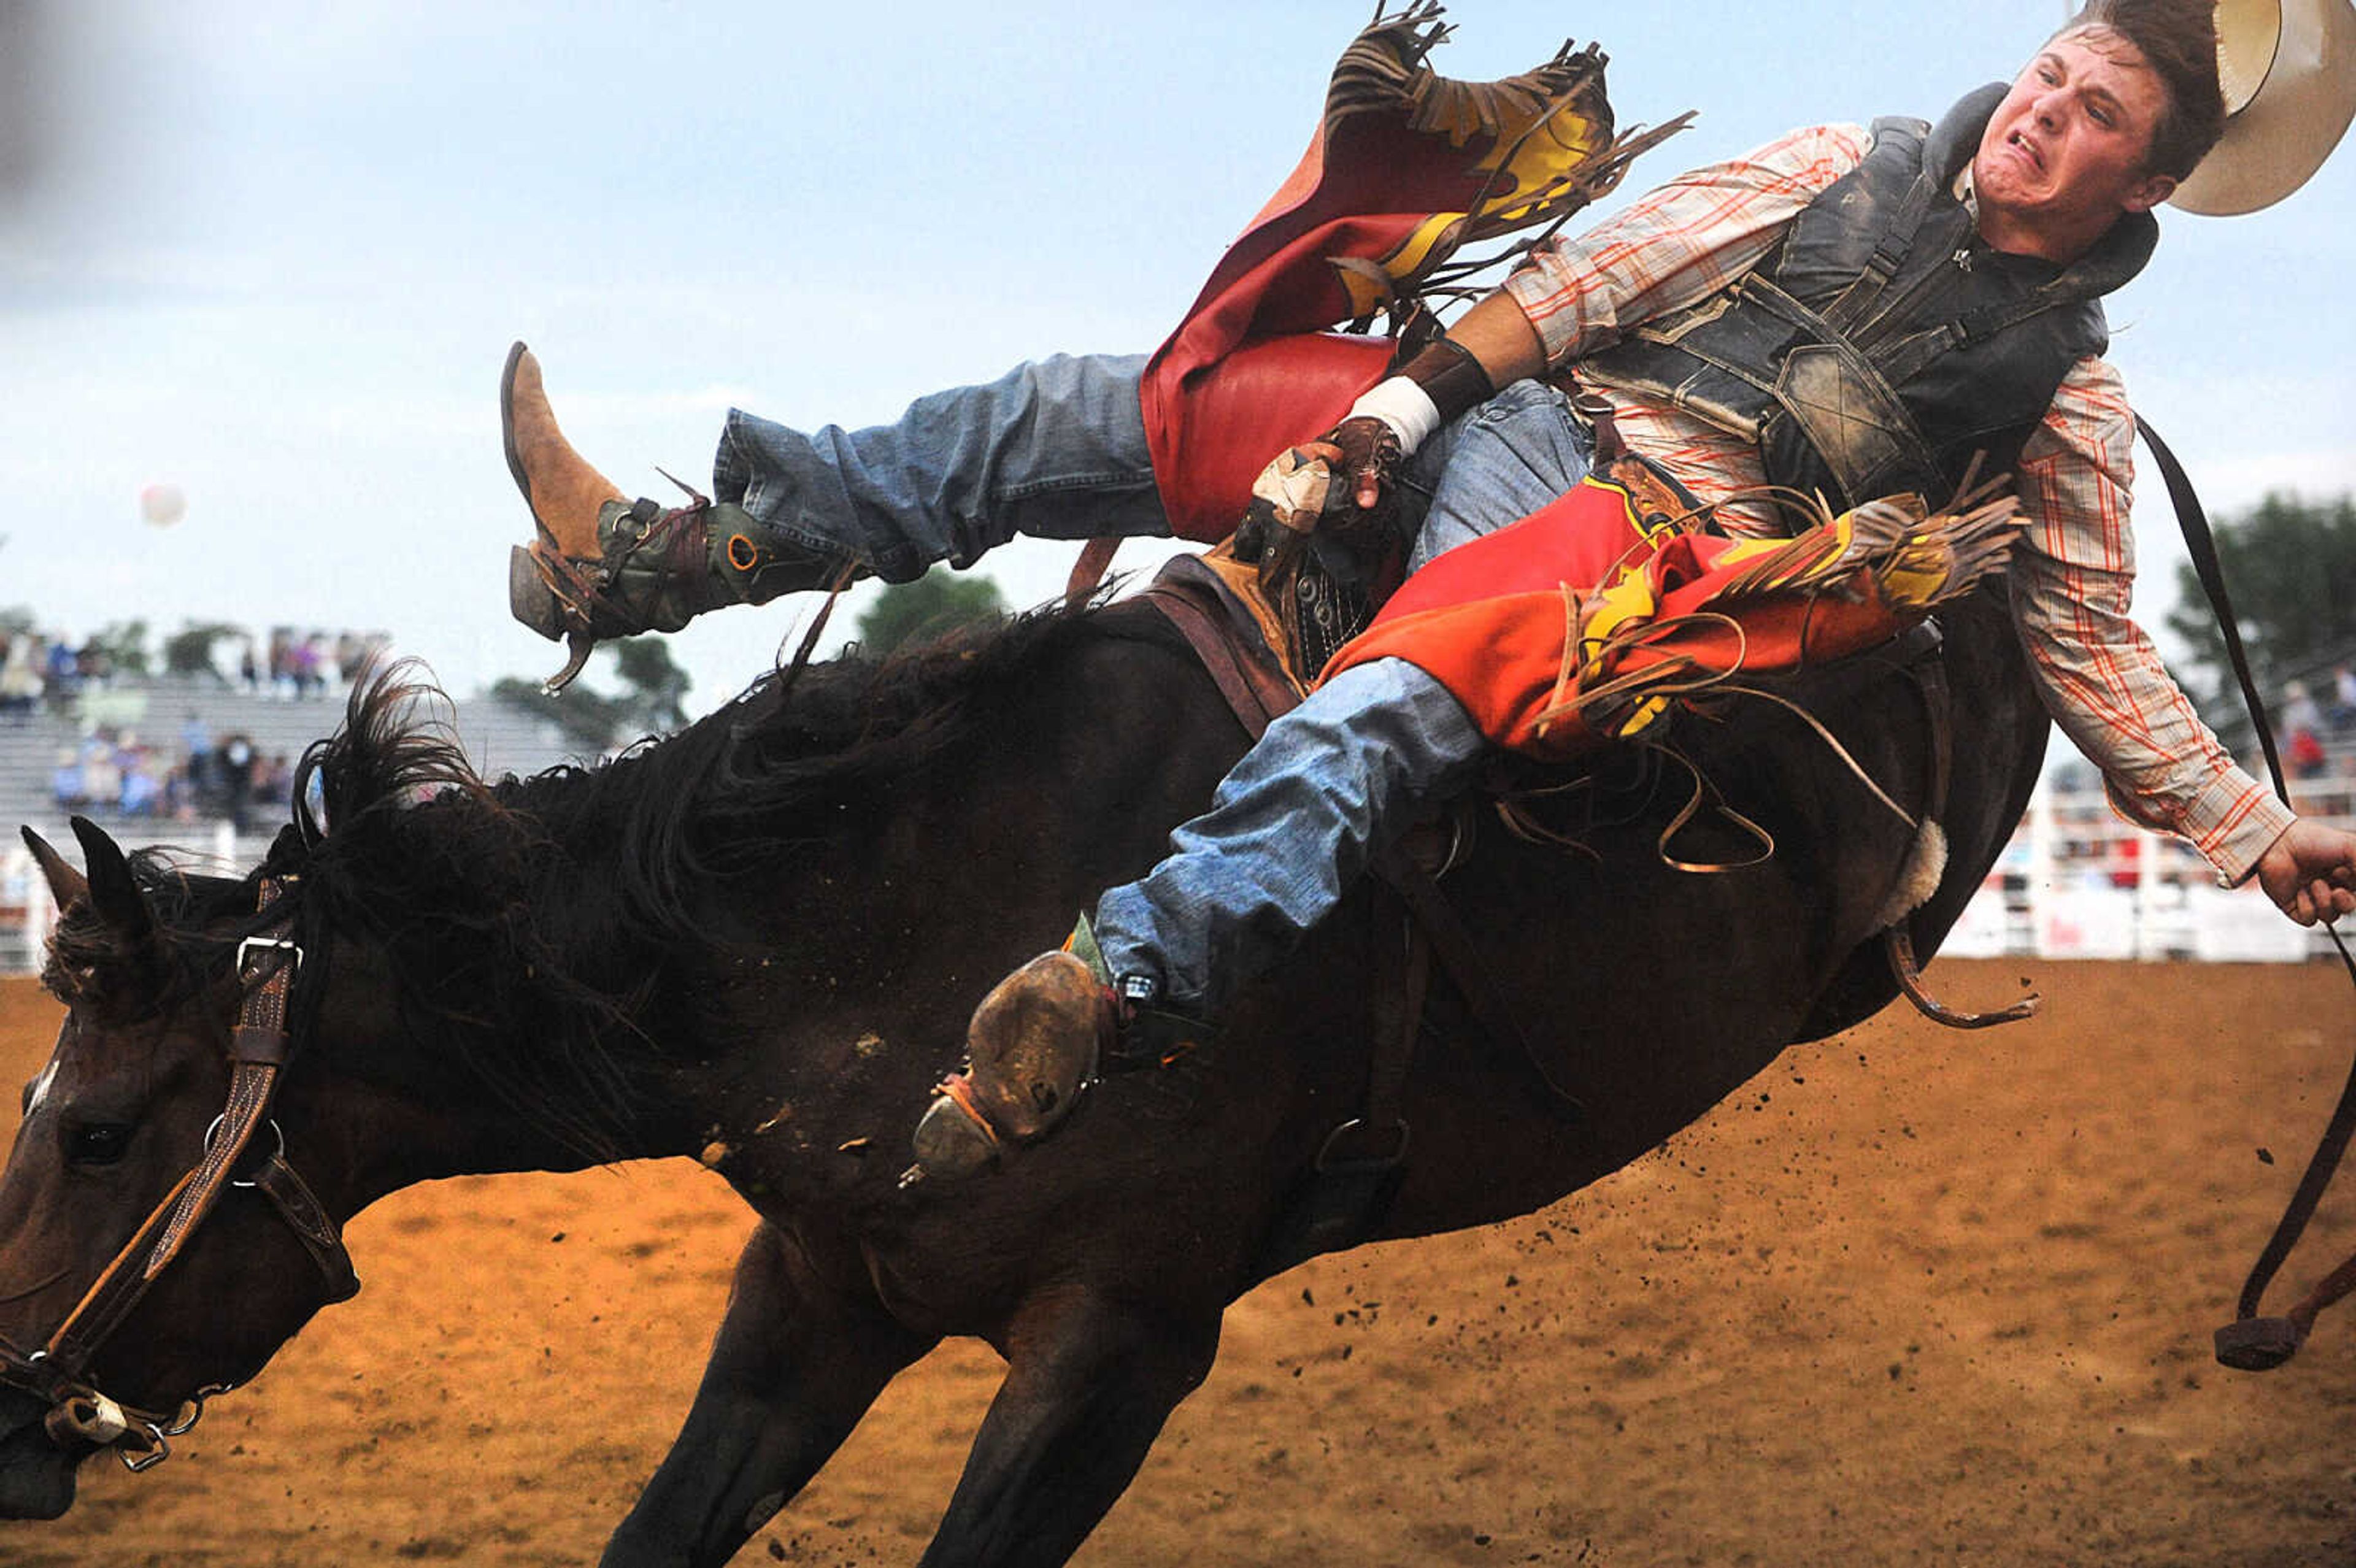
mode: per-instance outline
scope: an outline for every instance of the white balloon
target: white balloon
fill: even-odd
[[[186,510],[186,497],[177,485],[158,483],[146,485],[139,493],[139,508],[144,520],[155,527],[169,527],[181,519]]]

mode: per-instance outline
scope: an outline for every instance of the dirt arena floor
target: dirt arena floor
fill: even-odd
[[[2356,1308],[2331,1319],[2292,1366],[2264,1377],[2223,1371],[2209,1347],[2330,1108],[2356,1033],[2356,1003],[2336,969],[2011,963],[1941,964],[1933,981],[1959,1003],[1990,1005],[2032,981],[2049,998],[2040,1020],[1972,1036],[1894,1013],[1786,1059],[1659,1155],[1541,1215],[1477,1232],[1320,1260],[1271,1282],[1235,1307],[1215,1376],[1176,1415],[1142,1476],[1077,1560],[1086,1565],[1434,1564],[2081,1564],[2297,1568],[2356,1561]],[[148,1477],[93,1463],[75,1512],[56,1524],[0,1524],[0,1564],[315,1564],[591,1563],[684,1413],[749,1215],[713,1176],[681,1161],[558,1178],[464,1179],[396,1195],[348,1227],[367,1290],[321,1319]],[[911,1563],[929,1535],[996,1377],[987,1349],[950,1346],[900,1380],[820,1479],[745,1548],[741,1563]],[[27,1078],[48,1053],[56,1010],[26,982],[0,984],[0,1072]],[[2356,1245],[2356,1187],[2334,1196],[2286,1278],[2302,1287]]]

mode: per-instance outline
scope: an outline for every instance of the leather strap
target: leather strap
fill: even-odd
[[[194,1170],[185,1174],[156,1207],[58,1328],[43,1349],[43,1360],[68,1379],[78,1378],[85,1368],[90,1352],[115,1328],[146,1290],[148,1282],[140,1270],[152,1246],[194,1180]]]
[[[1102,582],[1121,542],[1121,537],[1109,535],[1092,538],[1086,542],[1068,577],[1065,595],[1066,607],[1076,609],[1087,601]]]
[[[1376,871],[1398,893],[1420,927],[1429,934],[1435,953],[1469,1006],[1477,1023],[1498,1042],[1518,1051],[1569,1115],[1585,1117],[1584,1103],[1556,1080],[1515,1017],[1499,1000],[1500,995],[1473,936],[1434,878],[1395,846],[1376,859]]]
[[[334,1305],[356,1296],[360,1286],[352,1260],[343,1242],[339,1228],[304,1180],[281,1156],[274,1153],[257,1169],[253,1186],[270,1200],[316,1262],[327,1285],[327,1304]]]
[[[2288,805],[2289,796],[2275,741],[2248,663],[2205,512],[2182,466],[2155,431],[2138,414],[2136,426],[2159,465],[2192,563],[2219,624],[2234,674],[2261,747],[2275,792]],[[2238,1302],[2237,1317],[2244,1321],[2255,1318],[2266,1287],[2297,1244],[2334,1177],[2356,1130],[2356,1062],[2325,1131],[2282,1218],[2246,1279]],[[2327,923],[2326,930],[2352,983],[2356,983],[2356,960],[2336,929]],[[2334,1274],[2356,1275],[2353,1258]]]
[[[1322,1175],[1353,1168],[1370,1172],[1387,1170],[1403,1163],[1409,1142],[1409,1128],[1403,1113],[1404,1092],[1428,995],[1431,951],[1430,939],[1404,901],[1398,901],[1398,920],[1376,919],[1373,940],[1380,946],[1395,936],[1400,944],[1398,986],[1377,985],[1373,997],[1374,1029],[1367,1084],[1360,1115],[1333,1129],[1312,1162]],[[1372,972],[1378,976],[1391,971],[1378,949]]]
[[[1281,677],[1241,653],[1225,614],[1205,606],[1195,593],[1170,584],[1156,583],[1141,594],[1181,632],[1233,712],[1256,743],[1274,717],[1298,705],[1301,697]]]

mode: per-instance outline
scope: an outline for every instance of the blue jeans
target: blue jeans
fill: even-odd
[[[1222,783],[1210,810],[1173,832],[1171,854],[1143,878],[1103,894],[1093,924],[1112,972],[1156,976],[1170,1006],[1207,1017],[1244,981],[1267,969],[1336,903],[1373,856],[1424,808],[1464,785],[1486,742],[1458,701],[1437,681],[1407,661],[1387,658],[1344,672],[1274,724]],[[1056,357],[1018,368],[998,381],[919,399],[894,425],[802,434],[737,411],[730,413],[714,462],[714,491],[807,547],[851,554],[886,581],[912,580],[937,560],[964,567],[1013,535],[1066,539],[1169,533],[1153,480],[1138,395],[1145,356]],[[1420,520],[1410,567],[1542,507],[1575,485],[1590,468],[1589,437],[1551,387],[1520,381],[1433,434],[1403,472],[1403,501]]]
[[[1055,357],[1020,367],[994,382],[920,398],[894,424],[847,432],[832,425],[807,434],[735,410],[728,415],[713,463],[713,491],[803,547],[852,557],[886,581],[911,581],[940,560],[963,568],[1014,536],[1065,539],[1170,533],[1153,476],[1138,395],[1146,356]]]
[[[1405,659],[1387,658],[1352,667],[1322,686],[1296,709],[1276,720],[1220,784],[1210,809],[1173,831],[1171,853],[1143,878],[1102,894],[1092,923],[1098,944],[1113,974],[1154,976],[1173,1010],[1213,1017],[1238,986],[1271,966],[1337,903],[1375,855],[1429,806],[1465,786],[1488,743],[1462,705],[1440,682]],[[1418,568],[1440,552],[1537,511],[1576,485],[1590,467],[1589,438],[1553,388],[1520,381],[1434,434],[1408,466],[1407,487],[1425,511],[1410,561]]]

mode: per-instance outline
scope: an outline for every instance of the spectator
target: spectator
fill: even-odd
[[[13,728],[27,724],[41,696],[43,684],[37,641],[28,631],[0,637],[0,713]]]
[[[2299,725],[2290,730],[2286,758],[2296,776],[2303,780],[2315,778],[2323,774],[2328,767],[2328,755],[2315,729],[2309,725]]]
[[[179,736],[182,753],[186,759],[189,784],[200,792],[207,786],[213,747],[209,731],[198,709],[189,708],[180,730]]]
[[[73,748],[61,748],[57,754],[51,776],[52,801],[61,809],[78,812],[88,805],[89,795],[78,752]]]
[[[2293,680],[2284,686],[2281,721],[2285,732],[2294,732],[2302,728],[2319,732],[2325,727],[2322,713],[2303,682]]]
[[[2331,729],[2337,735],[2356,728],[2356,667],[2342,663],[2334,672],[2334,696],[2329,716]]]
[[[60,635],[49,639],[45,689],[48,707],[53,714],[70,715],[76,705],[81,683],[79,660],[64,637]]]
[[[257,804],[273,806],[288,803],[290,797],[293,772],[292,763],[286,753],[281,752],[257,766],[254,778],[253,797]]]
[[[323,667],[324,655],[322,635],[314,631],[291,647],[289,655],[296,697],[325,696],[327,685]]]
[[[247,832],[257,756],[251,739],[241,732],[226,739],[216,752],[223,807],[237,832]]]
[[[156,814],[162,792],[161,782],[153,770],[153,756],[144,747],[133,751],[130,763],[120,767],[121,783],[117,807],[123,817],[145,817]]]
[[[193,781],[189,762],[177,762],[166,771],[162,785],[161,814],[174,823],[186,824],[195,822],[198,816],[199,791]]]
[[[119,798],[121,787],[121,773],[111,732],[102,731],[83,742],[80,757],[83,793],[91,807],[112,807]]]

